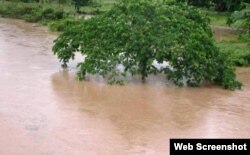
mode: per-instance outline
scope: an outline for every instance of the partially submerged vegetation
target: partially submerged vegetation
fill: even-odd
[[[176,0],[182,3],[188,1],[188,4],[207,8],[200,11],[190,9],[184,4],[177,4],[166,2],[162,7],[163,1],[149,0],[135,2],[135,0],[121,2],[131,8],[135,5],[148,3],[145,7],[151,7],[151,10],[144,9],[151,13],[153,5],[156,9],[152,16],[146,15],[142,12],[133,10],[125,9],[130,12],[125,13],[121,10],[117,12],[114,11],[120,4],[113,7],[115,0],[87,0],[80,4],[78,0],[69,0],[49,1],[52,3],[37,3],[36,0],[13,2],[2,0],[0,7],[0,16],[5,17],[23,19],[29,22],[38,22],[48,26],[51,30],[64,32],[57,40],[54,50],[63,63],[66,63],[70,58],[74,57],[74,52],[81,51],[83,55],[87,56],[84,62],[78,65],[79,69],[78,77],[83,80],[86,74],[99,74],[109,78],[110,83],[114,82],[121,83],[118,77],[128,74],[136,75],[141,74],[144,81],[149,74],[164,73],[171,80],[180,85],[187,83],[194,86],[200,85],[205,81],[216,83],[230,89],[240,88],[241,84],[235,80],[234,68],[233,65],[242,66],[250,66],[250,54],[249,35],[240,35],[239,39],[231,40],[220,40],[215,44],[211,37],[211,31],[208,26],[209,22],[205,16],[206,13],[210,19],[212,25],[226,26],[229,24],[243,32],[249,32],[249,11],[245,10],[236,12],[232,14],[226,11],[233,11],[236,9],[247,9],[241,6],[243,1],[247,2],[247,0],[242,0],[235,3],[227,3],[230,1],[221,1],[209,0],[207,4],[203,1],[189,0]],[[134,16],[138,15],[137,22],[138,29],[126,29],[126,25],[116,25],[131,20],[127,17],[122,17],[130,14]],[[157,69],[151,63],[156,61],[159,63],[169,63],[165,68]],[[89,21],[84,21],[83,18],[85,14],[98,15]],[[116,68],[118,64],[124,66],[125,73],[120,73]],[[169,6],[169,14],[159,13],[159,10]],[[179,14],[184,14],[192,12],[190,17],[184,16],[176,16]],[[190,21],[186,21],[186,18],[193,20],[193,25],[188,25]],[[203,31],[196,26],[203,23]],[[154,50],[159,51],[160,55],[153,54]],[[166,45],[157,47],[162,42],[166,42]],[[126,62],[121,58],[123,57],[128,58]],[[171,20],[166,22],[165,18],[170,18]],[[114,35],[120,36],[115,40]],[[192,31],[188,31],[190,26],[192,27]],[[176,21],[171,21],[174,16]],[[142,35],[140,31],[147,33]],[[222,11],[216,13],[214,10]],[[168,29],[163,28],[168,25]]]
[[[87,74],[97,74],[106,78],[112,83],[121,83],[120,77],[130,75],[141,75],[143,82],[151,74],[158,74],[162,73],[166,75],[167,79],[174,81],[175,84],[181,86],[186,83],[191,86],[198,86],[205,82],[216,83],[228,89],[236,89],[241,87],[241,83],[237,81],[232,63],[227,55],[219,51],[212,38],[212,32],[210,27],[208,18],[195,9],[184,4],[168,3],[155,3],[149,0],[125,0],[114,6],[110,11],[86,21],[81,25],[65,31],[56,41],[53,51],[63,63],[67,63],[69,59],[74,58],[76,52],[80,51],[85,56],[85,60],[78,64],[78,75],[79,79],[84,79]],[[155,61],[161,64],[166,63],[170,64],[159,68],[153,65]],[[116,69],[119,65],[123,66],[124,70]]]

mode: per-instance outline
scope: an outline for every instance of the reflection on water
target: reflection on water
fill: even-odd
[[[238,68],[238,78],[246,84],[242,91],[229,91],[213,86],[209,86],[198,88],[179,88],[163,83],[155,83],[153,77],[148,84],[130,83],[124,86],[108,85],[102,82],[91,81],[87,82],[81,82],[74,80],[75,70],[72,62],[69,71],[62,71],[56,57],[52,55],[50,50],[55,35],[50,34],[44,29],[16,20],[0,19],[0,119],[0,155],[81,155],[85,154],[92,155],[98,154],[103,155],[132,155],[164,155],[169,153],[169,138],[187,137],[196,138],[221,138],[250,137],[250,126],[249,122],[250,116],[250,68]]]

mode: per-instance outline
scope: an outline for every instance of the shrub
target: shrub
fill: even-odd
[[[233,27],[237,28],[244,29],[249,32],[248,33],[250,36],[250,5],[246,5],[246,8],[243,9],[239,11],[235,11],[228,20],[228,24],[232,26]]]
[[[248,44],[249,40],[250,39],[246,39],[248,38],[244,36],[240,36],[238,40],[234,41],[225,41],[219,42],[217,43],[219,47],[220,47],[222,52],[227,54],[230,55],[231,59],[234,64],[234,65],[239,66],[250,66],[250,60],[249,62],[250,52],[250,45]]]
[[[208,18],[202,15],[199,11],[192,7],[189,7],[183,4],[176,4],[164,2],[162,3],[156,3],[150,0],[124,0],[113,7],[110,11],[86,21],[81,25],[67,30],[58,37],[53,48],[54,52],[63,63],[67,63],[69,59],[74,58],[75,52],[79,51],[85,56],[85,60],[78,64],[78,79],[84,79],[87,74],[97,74],[109,79],[109,83],[121,83],[119,76],[136,75],[141,75],[143,82],[149,74],[157,74],[164,73],[168,79],[174,81],[174,83],[180,86],[187,84],[193,86],[201,85],[205,81],[219,84],[228,89],[233,89],[240,88],[241,84],[235,78],[234,68],[228,56],[221,53],[214,43]],[[160,68],[154,67],[154,62],[170,64]],[[124,66],[124,70],[117,70],[119,65]]]
[[[82,21],[77,19],[70,18],[66,18],[66,19],[59,20],[50,22],[49,25],[50,30],[55,31],[64,31],[78,25],[82,23]]]
[[[51,20],[55,20],[62,19],[64,16],[64,12],[62,10],[58,10],[56,11],[52,8],[45,8],[42,12],[42,16],[44,19]]]
[[[249,47],[250,45],[250,35],[246,34],[242,34],[240,35],[239,36],[239,40],[244,42],[248,42]]]

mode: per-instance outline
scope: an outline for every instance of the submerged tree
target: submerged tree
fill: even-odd
[[[117,4],[108,12],[85,21],[81,25],[72,28],[64,32],[56,39],[53,51],[63,63],[67,63],[69,59],[74,58],[75,52],[79,51],[85,56],[85,60],[78,64],[78,75],[79,79],[84,79],[87,74],[97,74],[102,76],[108,78],[110,82],[120,82],[118,77],[128,75],[141,75],[143,82],[149,74],[157,74],[164,73],[168,79],[173,81],[180,86],[186,83],[193,86],[197,86],[205,82],[216,83],[226,88],[231,89],[241,88],[241,84],[235,78],[234,68],[228,56],[222,54],[215,45],[213,40],[208,18],[202,15],[199,11],[192,7],[183,4],[167,3],[156,3],[151,0],[124,0]],[[158,69],[154,64],[154,62],[169,64]],[[116,69],[120,65],[124,65],[124,70]]]

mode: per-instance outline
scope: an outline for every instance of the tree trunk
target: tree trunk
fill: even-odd
[[[147,70],[147,63],[148,59],[145,59],[141,60],[141,61],[139,65],[141,66],[139,66],[140,68],[141,73],[141,77],[143,84],[146,80],[147,75],[148,77]]]

